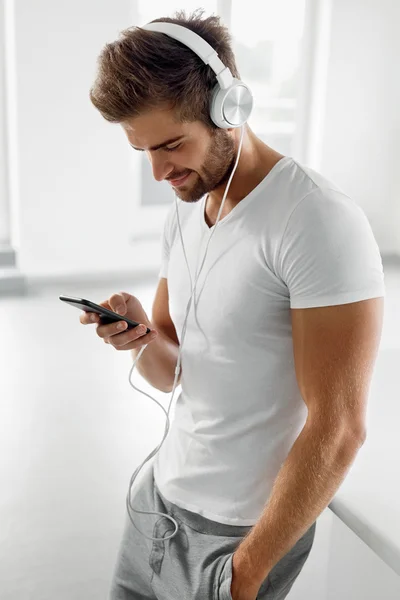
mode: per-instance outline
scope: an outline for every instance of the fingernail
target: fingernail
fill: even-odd
[[[119,305],[116,309],[116,311],[117,313],[122,315],[124,311],[124,307],[121,305]]]

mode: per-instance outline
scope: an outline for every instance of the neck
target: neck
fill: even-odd
[[[231,182],[226,200],[225,200],[223,212],[225,215],[228,212],[244,198],[262,181],[277,162],[284,156],[271,148],[265,144],[253,133],[248,125],[246,125],[243,137],[243,142],[239,161]],[[207,212],[210,216],[218,213],[228,181],[221,186],[209,193],[207,200]],[[238,151],[241,133],[240,128],[235,130],[235,138],[236,152]]]

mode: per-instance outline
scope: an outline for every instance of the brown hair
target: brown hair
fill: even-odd
[[[118,39],[104,47],[98,59],[98,71],[96,80],[90,91],[90,99],[105,119],[111,122],[118,123],[152,109],[165,105],[175,109],[178,120],[182,122],[201,121],[211,128],[216,128],[209,115],[210,92],[217,82],[215,74],[193,51],[178,41],[166,35],[153,32],[135,26],[122,31]],[[185,26],[204,38],[216,51],[220,59],[230,70],[234,77],[240,78],[231,46],[231,37],[227,28],[220,23],[220,17],[213,15],[203,19],[203,9],[198,9],[187,17],[184,10],[176,12],[173,18],[166,17],[156,19],[151,22],[168,22]]]

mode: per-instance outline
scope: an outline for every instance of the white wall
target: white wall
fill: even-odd
[[[140,262],[128,240],[135,230],[135,199],[138,195],[133,155],[120,126],[106,123],[91,104],[88,95],[95,74],[97,57],[105,42],[114,40],[120,30],[132,24],[130,1],[71,0],[65,3],[48,0],[15,0],[16,55],[18,123],[19,222],[14,224],[18,244],[20,269],[27,274],[89,273],[133,268]]]
[[[328,558],[328,571],[326,585],[327,595],[325,600],[397,600],[400,596],[400,576],[386,564],[351,530],[337,517],[333,515]]]
[[[14,199],[13,241],[17,247],[19,267],[27,276],[95,273],[143,269],[148,265],[159,266],[159,242],[134,247],[129,239],[145,227],[138,215],[139,189],[136,161],[119,126],[106,123],[89,102],[88,91],[94,77],[98,53],[106,41],[113,40],[121,29],[133,23],[131,1],[84,0],[61,3],[50,0],[15,0],[15,17],[18,197]],[[400,82],[395,72],[400,43],[395,26],[400,20],[400,4],[391,0],[330,0],[332,4],[332,30],[320,166],[320,171],[346,189],[363,207],[370,221],[382,252],[400,252],[400,176],[397,167],[398,158]]]
[[[6,116],[5,93],[5,35],[4,2],[0,0],[0,214],[5,215],[8,219],[8,193],[7,184],[8,180],[6,150]],[[0,219],[0,244],[8,242],[8,228],[5,219]]]
[[[332,0],[332,19],[330,53],[328,68],[324,130],[320,168],[323,173],[335,181],[356,199],[363,208],[369,219],[382,253],[400,253],[400,171],[398,167],[400,159],[400,78],[398,74],[398,58],[400,54],[400,37],[397,32],[400,21],[400,2],[388,0]]]
[[[289,593],[288,600],[397,600],[400,596],[400,577],[387,565],[351,530],[327,507],[318,519],[314,543],[310,554],[301,572]]]

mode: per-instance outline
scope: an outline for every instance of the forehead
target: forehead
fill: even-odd
[[[165,139],[182,134],[185,130],[185,124],[181,123],[177,121],[173,111],[169,109],[153,109],[141,114],[140,116],[130,118],[123,122],[121,124],[130,142],[134,145],[140,147],[149,147],[161,142]]]
[[[130,144],[138,148],[147,149],[163,143],[168,140],[182,136],[189,137],[200,137],[200,140],[205,134],[205,126],[199,121],[184,123],[178,121],[173,110],[169,109],[154,109],[135,117],[133,117],[121,123]]]

